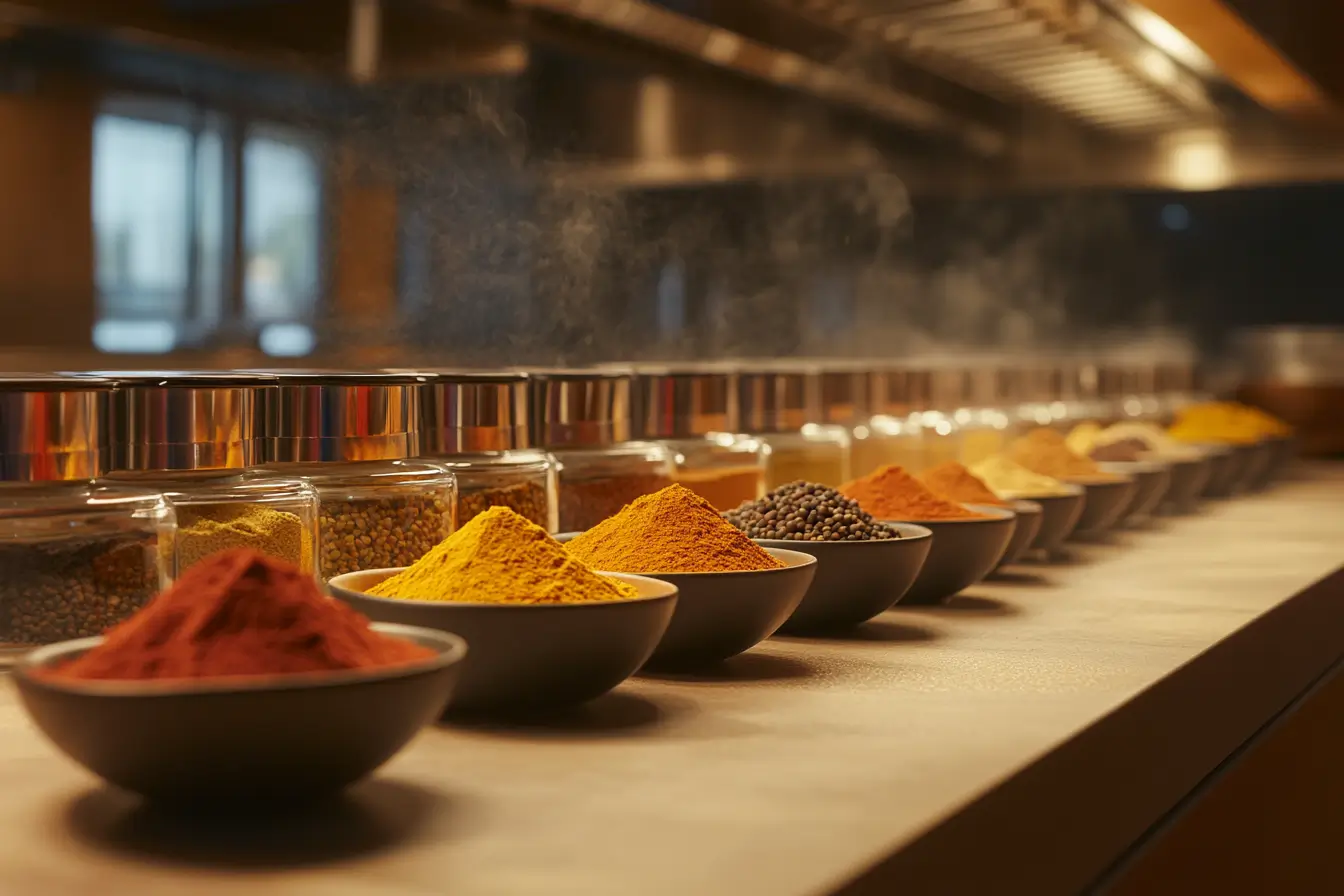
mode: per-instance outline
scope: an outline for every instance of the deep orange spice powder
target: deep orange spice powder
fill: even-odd
[[[911,521],[982,518],[986,515],[969,510],[957,503],[939,496],[898,465],[888,465],[864,477],[846,484],[839,489],[845,495],[858,501],[863,509],[879,520]]]
[[[263,676],[393,666],[428,658],[433,652],[424,647],[370,630],[368,619],[350,607],[323,594],[312,576],[289,563],[240,547],[216,554],[195,564],[170,588],[129,619],[108,631],[102,643],[68,663],[41,673],[50,678],[134,680],[157,679],[197,679],[230,676]]]
[[[1008,502],[1001,499],[981,480],[962,464],[956,461],[947,461],[923,471],[917,477],[921,482],[938,495],[951,501],[974,504],[1007,506]]]

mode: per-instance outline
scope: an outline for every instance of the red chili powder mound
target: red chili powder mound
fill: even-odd
[[[898,465],[890,465],[881,468],[869,475],[846,484],[839,489],[843,494],[858,501],[863,510],[880,520],[910,521],[982,518],[986,515],[969,510],[959,504],[940,497]]]
[[[156,679],[195,679],[231,676],[261,676],[370,668],[404,664],[430,657],[434,652],[419,645],[371,631],[368,619],[348,606],[323,594],[312,576],[287,563],[248,549],[239,548],[219,553],[190,567],[173,585],[135,615],[108,631],[103,642],[71,662],[40,673],[51,678],[135,680]]]

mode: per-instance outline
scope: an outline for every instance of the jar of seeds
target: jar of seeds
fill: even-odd
[[[171,542],[174,526],[173,511],[160,493],[143,489],[62,486],[7,489],[0,496],[0,642],[7,658],[26,647],[70,639],[95,636],[139,610],[168,581],[159,544]]]
[[[410,565],[454,530],[457,493],[454,473],[442,464],[413,459],[419,448],[419,390],[425,378],[416,374],[388,372],[282,371],[265,418],[270,431],[263,448],[267,460],[261,471],[274,475],[303,477],[316,489],[319,503],[317,570],[323,579],[352,571]]]
[[[737,372],[736,389],[741,428],[766,445],[766,487],[770,489],[799,479],[836,487],[851,478],[851,435],[848,426],[826,422],[822,402],[822,371],[818,366],[795,364]]]
[[[506,506],[552,532],[556,527],[555,461],[548,453],[529,448],[527,374],[508,371],[435,371],[418,371],[424,380],[420,388],[421,455],[450,468],[457,478],[457,525],[462,525],[490,506]]]
[[[628,442],[603,448],[554,450],[554,455],[558,464],[559,530],[563,532],[584,531],[620,511],[624,506],[637,498],[658,491],[674,482],[673,456],[665,444],[649,442]]]

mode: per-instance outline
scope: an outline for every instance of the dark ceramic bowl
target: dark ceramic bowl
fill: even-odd
[[[1241,478],[1244,467],[1244,457],[1236,453],[1230,446],[1222,445],[1205,444],[1198,446],[1205,449],[1210,466],[1210,474],[1203,493],[1203,497],[1214,498],[1225,498],[1233,494]]]
[[[1254,443],[1234,446],[1234,454],[1242,456],[1243,464],[1240,477],[1234,487],[1234,492],[1243,492],[1252,491],[1263,486],[1272,460],[1273,449],[1265,440]]]
[[[1085,488],[1077,485],[1068,485],[1069,493],[1056,495],[1024,495],[1019,497],[1041,507],[1041,521],[1037,534],[1029,546],[1029,550],[1058,551],[1073,531],[1084,510],[1085,502]]]
[[[1133,499],[1138,484],[1131,476],[1114,479],[1083,479],[1069,480],[1074,484],[1082,485],[1087,493],[1084,508],[1071,537],[1093,537],[1109,530],[1117,523]]]
[[[825,542],[755,539],[758,544],[768,549],[781,548],[810,554],[817,559],[815,577],[804,599],[780,629],[780,633],[795,634],[823,633],[855,627],[889,609],[905,594],[917,577],[929,554],[933,539],[929,529],[918,525],[892,524],[902,537],[886,541]]]
[[[813,555],[794,550],[766,548],[785,567],[768,570],[691,573],[646,572],[640,574],[674,584],[679,592],[675,611],[666,632],[646,665],[655,669],[680,670],[717,663],[743,652],[769,637],[792,615],[804,598],[816,574],[817,561]],[[555,536],[563,543],[575,538],[578,532]]]
[[[1129,476],[1135,480],[1132,496],[1117,520],[1119,524],[1151,515],[1161,503],[1170,488],[1172,476],[1170,465],[1166,462],[1150,461],[1110,462],[1099,464],[1104,471]]]
[[[331,593],[372,619],[399,622],[457,633],[467,640],[471,653],[450,709],[454,713],[494,713],[556,708],[581,703],[604,694],[624,681],[648,660],[669,625],[677,600],[677,587],[655,579],[619,574],[610,576],[636,586],[640,596],[635,599],[566,604],[496,604],[425,601],[375,597],[365,593],[367,589],[402,570],[395,568],[341,574],[327,583]]]
[[[1208,483],[1212,471],[1209,457],[1181,458],[1166,461],[1171,467],[1171,483],[1162,502],[1163,509],[1170,513],[1187,513],[1193,510]]]
[[[1044,511],[1041,505],[1033,501],[1023,500],[1014,500],[1010,508],[1016,515],[1017,521],[1008,545],[996,568],[1002,567],[1018,561],[1032,546],[1042,527]]]
[[[1296,457],[1298,449],[1298,441],[1295,435],[1270,437],[1266,441],[1270,447],[1270,459],[1267,471],[1267,480],[1271,482],[1282,476],[1285,471]]]
[[[101,638],[78,639],[39,648],[26,655],[14,672],[22,703],[40,730],[66,755],[112,784],[160,802],[209,807],[225,804],[293,804],[333,794],[374,771],[441,714],[452,693],[468,649],[463,639],[453,634],[399,625],[373,624],[375,630],[418,643],[434,651],[430,659],[392,668],[265,677],[180,681],[70,681],[36,676],[36,670],[73,659],[101,642]]]
[[[996,506],[966,504],[967,508],[985,515],[978,518],[922,521],[917,524],[933,531],[933,544],[926,562],[915,582],[899,602],[903,605],[940,603],[985,578],[1000,563],[1012,539],[1016,524],[1016,514],[1010,509]]]

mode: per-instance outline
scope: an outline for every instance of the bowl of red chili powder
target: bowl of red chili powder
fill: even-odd
[[[100,637],[58,643],[34,650],[14,670],[21,702],[41,731],[66,755],[114,785],[161,802],[205,805],[270,803],[288,805],[329,795],[373,772],[441,714],[452,693],[466,649],[465,641],[453,634],[400,625],[372,624],[353,609],[324,595],[310,573],[250,550],[234,549],[199,562],[137,614]]]

